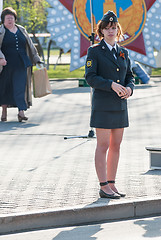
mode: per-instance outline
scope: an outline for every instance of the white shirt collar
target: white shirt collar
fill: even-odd
[[[116,41],[114,46],[112,46],[109,44],[104,40],[104,41],[109,49],[111,51],[114,47],[117,52]]]

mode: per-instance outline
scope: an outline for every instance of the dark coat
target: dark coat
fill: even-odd
[[[19,25],[16,24],[17,28],[23,33],[27,41],[26,48],[27,55],[28,55],[33,65],[40,61],[42,61],[41,60],[36,49],[36,48],[33,43],[26,30],[23,26]],[[32,104],[32,94],[31,85],[32,71],[32,67],[28,67],[27,70],[27,82],[25,95],[26,101],[28,104],[28,106],[31,106]],[[0,58],[5,58],[4,54],[2,53],[1,48],[3,40],[5,33],[5,28],[3,24],[1,25],[0,26]],[[0,66],[0,72],[2,71],[3,67],[4,66]]]
[[[128,56],[128,52],[125,48],[121,47],[117,44],[117,60],[107,46],[103,39],[101,42],[95,45],[91,46],[88,50],[85,71],[85,77],[87,82],[93,89],[92,106],[92,110],[101,111],[118,111],[127,109],[127,99],[122,99],[118,96],[116,92],[112,90],[111,85],[113,81],[122,85],[126,87],[130,87],[133,93],[134,83],[134,78],[132,73],[131,68],[130,60]]]

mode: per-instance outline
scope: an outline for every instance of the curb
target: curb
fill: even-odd
[[[63,79],[59,78],[51,78],[48,80],[52,82],[57,81],[59,82],[64,81],[79,81],[79,78],[61,78]]]
[[[80,81],[78,80],[84,78],[83,75],[82,77],[72,78],[51,78],[48,80],[53,81]],[[152,81],[154,78],[154,81],[161,81],[161,76],[160,75],[156,75],[154,76],[150,76],[150,80],[149,83],[151,83],[151,79]],[[143,86],[148,85],[150,84],[138,84],[138,85],[142,85],[140,86],[144,85]],[[158,77],[158,80],[155,80],[157,79]],[[137,86],[136,84],[135,86]]]
[[[77,225],[84,224],[94,223],[102,221],[120,220],[124,219],[140,217],[157,214],[157,215],[161,214],[161,198],[151,199],[143,199],[134,201],[126,201],[119,203],[112,203],[106,199],[101,199],[103,203],[97,204],[95,203],[88,206],[83,206],[85,207],[80,206],[72,208],[57,209],[55,210],[52,209],[40,211],[22,213],[6,215],[0,215],[0,235],[7,234],[15,232],[29,231],[39,229],[58,227],[71,226]]]

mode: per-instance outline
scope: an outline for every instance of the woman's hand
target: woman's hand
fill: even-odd
[[[123,86],[120,84],[118,84],[114,82],[112,82],[111,88],[117,93],[119,97],[122,97],[126,95],[127,93],[127,89]]]
[[[126,90],[126,94],[120,97],[123,99],[126,99],[130,97],[132,92],[131,88],[129,87],[127,87]]]
[[[36,64],[36,67],[39,69],[44,68],[44,62],[40,61],[39,60]]]
[[[0,59],[0,64],[1,66],[5,66],[7,63],[7,61],[3,58]]]

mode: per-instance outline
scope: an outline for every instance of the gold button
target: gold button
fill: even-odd
[[[117,71],[119,71],[119,68],[117,68]]]
[[[117,82],[120,82],[120,80],[117,80]]]

